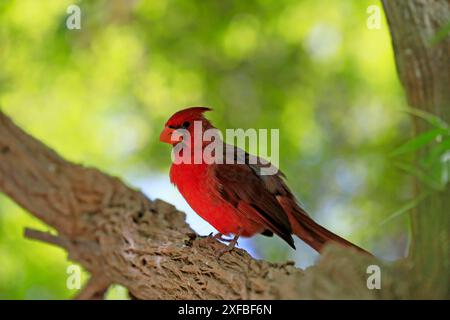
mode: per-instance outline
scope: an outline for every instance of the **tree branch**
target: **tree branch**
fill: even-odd
[[[27,238],[37,240],[60,247],[64,249],[68,249],[69,244],[66,240],[60,237],[52,235],[51,233],[44,232],[28,228],[26,228],[24,232],[24,236]]]

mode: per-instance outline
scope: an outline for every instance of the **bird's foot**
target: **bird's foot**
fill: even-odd
[[[209,237],[213,239],[225,242],[230,242],[234,239],[226,238],[225,239],[221,233],[216,233],[214,236],[213,233],[210,233]]]
[[[228,239],[229,243],[227,246],[216,251],[216,256],[218,260],[223,254],[224,254],[231,251],[238,243],[238,240],[240,236],[240,231],[239,233],[235,235],[233,239]]]
[[[234,244],[233,246],[230,246],[230,244],[226,246],[225,247],[220,249],[215,252],[215,254],[218,260],[223,254],[224,254],[230,251],[234,248]]]

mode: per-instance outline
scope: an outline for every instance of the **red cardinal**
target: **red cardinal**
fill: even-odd
[[[203,113],[212,109],[202,107],[194,107],[177,112],[166,122],[165,127],[160,136],[160,141],[171,144],[174,148],[184,143],[184,149],[178,153],[174,152],[174,161],[170,170],[170,178],[194,211],[211,224],[219,233],[213,237],[221,240],[230,241],[229,245],[219,255],[232,249],[240,236],[249,237],[259,233],[268,236],[276,234],[288,243],[291,247],[295,249],[292,233],[297,236],[320,253],[326,243],[333,242],[365,252],[366,251],[333,233],[313,221],[299,204],[283,180],[283,174],[279,171],[273,175],[260,175],[260,169],[268,163],[258,158],[257,164],[242,163],[222,164],[208,164],[205,160],[198,164],[194,164],[194,151],[196,147],[202,150],[212,142],[200,140],[200,144],[195,145],[194,132],[194,121],[201,125],[203,131],[214,128],[212,124],[204,117]],[[240,150],[247,160],[252,157],[243,150],[226,144],[222,141],[224,152],[235,151]],[[183,156],[187,154],[193,159],[188,163],[180,161]],[[222,235],[234,235],[234,239],[224,239]],[[188,131],[189,135],[182,135],[180,128]],[[184,139],[191,139],[188,145]]]

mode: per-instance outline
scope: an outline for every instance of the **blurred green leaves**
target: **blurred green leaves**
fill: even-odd
[[[393,151],[390,156],[394,159],[400,159],[406,156],[413,159],[409,161],[405,159],[393,161],[396,167],[419,180],[428,190],[423,191],[387,217],[379,224],[383,225],[395,218],[407,213],[413,209],[433,192],[440,192],[448,189],[450,168],[450,127],[445,121],[434,115],[421,110],[411,108],[406,110],[406,112],[425,121],[431,128],[410,139]]]
[[[429,41],[431,45],[436,45],[440,43],[443,40],[450,35],[450,21],[440,29]]]
[[[397,163],[397,167],[414,176],[431,189],[437,191],[443,191],[447,186],[448,182],[450,159],[450,128],[448,124],[438,117],[429,113],[415,109],[411,109],[407,112],[426,121],[431,127],[430,129],[409,140],[391,153],[394,158],[406,154],[414,154],[421,149],[425,149],[425,152],[421,152],[418,160],[415,164],[411,164],[404,162]]]
[[[408,141],[404,144],[395,150],[391,155],[394,156],[398,156],[407,153],[415,152],[418,149],[428,144],[432,141],[435,140],[443,134],[448,134],[448,130],[440,128],[436,128],[425,132]]]

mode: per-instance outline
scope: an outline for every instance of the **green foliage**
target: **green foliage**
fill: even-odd
[[[397,163],[397,167],[409,173],[414,176],[431,189],[437,191],[443,191],[447,187],[449,178],[450,150],[450,127],[446,122],[434,115],[415,109],[410,109],[408,112],[415,116],[419,117],[427,122],[431,127],[430,129],[409,140],[398,148],[392,154],[394,157],[406,154],[414,154],[424,149],[425,152],[420,152],[419,160],[412,164],[403,162]]]
[[[442,41],[449,36],[450,32],[450,21],[440,29],[430,40],[430,44],[432,45],[436,45],[440,43]]]
[[[401,112],[405,107],[403,93],[397,79],[387,24],[383,20],[380,29],[371,30],[366,27],[367,7],[380,2],[367,0],[335,1],[254,0],[206,1],[176,0],[142,1],[78,1],[82,11],[82,30],[66,29],[67,8],[73,0],[0,1],[0,105],[19,125],[70,160],[97,167],[133,183],[133,176],[152,178],[157,171],[166,175],[170,160],[168,147],[158,142],[159,133],[169,115],[188,105],[208,105],[215,109],[209,116],[219,128],[280,128],[281,168],[288,177],[288,183],[316,219],[334,231],[388,259],[402,256],[406,243],[406,218],[391,219],[380,228],[379,224],[411,197],[410,178],[397,170],[388,154],[410,135],[408,116]],[[45,227],[2,195],[0,202],[0,298],[67,298],[73,294],[65,285],[67,261],[62,250],[24,239],[21,232],[25,226]],[[443,128],[433,127],[433,131],[397,151],[398,155],[406,155],[441,136],[449,144]],[[256,245],[265,258],[276,260],[295,255],[280,243],[265,252],[265,240],[257,240]],[[428,168],[443,153],[437,152],[422,164]]]
[[[411,211],[420,203],[435,192],[440,192],[444,191],[448,188],[450,168],[450,127],[445,121],[434,115],[418,109],[406,109],[408,113],[425,121],[430,127],[430,129],[410,139],[393,151],[391,155],[394,159],[409,155],[412,160],[393,161],[396,167],[419,180],[428,189],[407,202],[402,207],[391,214],[382,221],[380,225],[383,225],[391,220]]]

